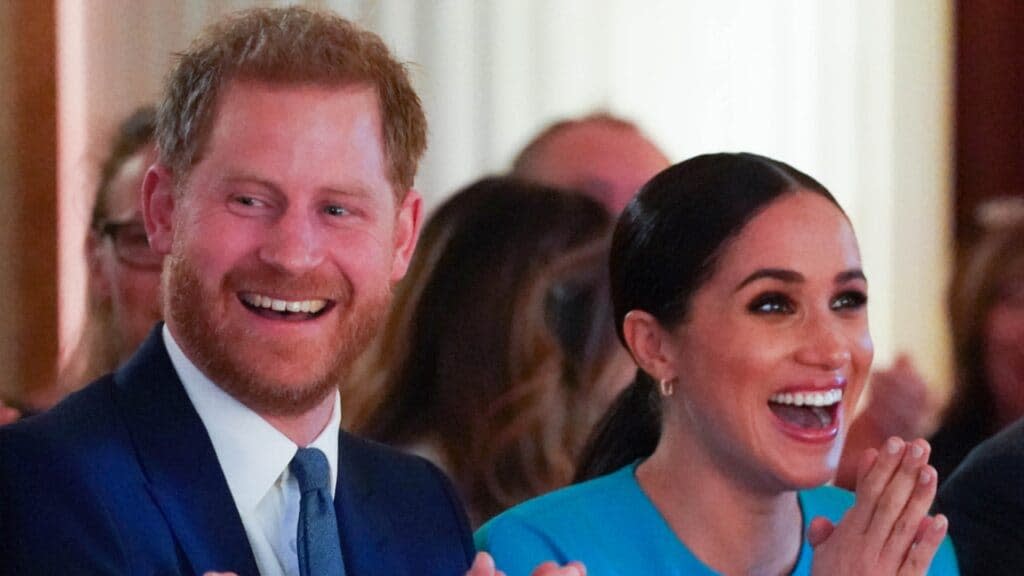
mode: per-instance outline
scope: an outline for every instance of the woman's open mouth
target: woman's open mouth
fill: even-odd
[[[830,438],[838,433],[838,413],[843,395],[843,388],[831,388],[826,390],[776,393],[770,397],[768,404],[772,412],[787,431],[807,440],[818,440]]]

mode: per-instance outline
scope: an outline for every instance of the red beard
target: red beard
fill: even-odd
[[[359,303],[354,301],[350,283],[343,278],[333,279],[317,271],[296,278],[259,264],[230,270],[217,290],[208,290],[203,286],[195,269],[185,257],[174,255],[168,258],[164,281],[168,317],[178,329],[179,344],[193,363],[216,384],[249,408],[262,415],[293,416],[310,410],[321,402],[344,381],[357,357],[366,349],[382,323],[390,301],[390,286]],[[237,300],[241,290],[263,294],[300,294],[333,301],[333,308],[324,312],[332,317],[316,320],[333,322],[321,337],[300,342],[271,338],[255,333],[231,318],[250,313]]]

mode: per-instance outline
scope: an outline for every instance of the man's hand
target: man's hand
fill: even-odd
[[[927,464],[930,447],[923,439],[908,443],[894,437],[887,440],[881,451],[872,449],[865,452],[858,471],[856,502],[836,526],[821,517],[812,521],[807,537],[815,551],[812,569],[814,575],[848,575],[869,574],[883,576],[921,576],[925,574],[946,533],[947,522],[944,516],[930,517],[928,511],[936,493],[937,477],[935,469]]]
[[[535,568],[531,576],[586,576],[586,570],[583,564],[576,562],[572,562],[564,566],[560,566],[554,562],[545,562]],[[485,552],[480,552],[477,555],[471,568],[466,574],[466,576],[505,576],[504,572],[496,569],[493,558]]]

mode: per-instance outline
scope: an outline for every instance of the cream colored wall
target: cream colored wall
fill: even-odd
[[[952,346],[945,305],[953,266],[953,189],[954,175],[953,152],[954,84],[953,2],[932,0],[893,1],[896,22],[893,150],[894,166],[894,212],[896,221],[891,242],[896,296],[891,315],[893,349],[910,350],[921,371],[940,387],[947,388],[952,384],[953,365],[951,355]]]
[[[783,159],[823,180],[846,206],[859,233],[871,288],[871,317],[879,367],[888,364],[899,350],[910,351],[931,383],[949,382],[948,344],[942,299],[949,271],[951,174],[952,0],[739,1],[619,0],[327,0],[318,2],[380,33],[402,59],[413,62],[413,76],[431,121],[431,143],[417,182],[431,206],[476,176],[506,169],[515,151],[544,124],[559,117],[605,108],[638,120],[675,159],[713,150],[751,150]],[[61,258],[63,272],[62,342],[71,341],[80,319],[82,278],[81,247],[85,217],[96,164],[112,127],[136,105],[154,98],[173,50],[178,50],[207,22],[232,9],[253,4],[246,1],[60,0],[62,157],[60,177],[65,221]]]

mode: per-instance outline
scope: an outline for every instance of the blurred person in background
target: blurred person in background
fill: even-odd
[[[109,156],[103,163],[86,243],[89,273],[88,294],[89,308],[81,339],[60,377],[60,395],[65,394],[114,369],[136,350],[161,317],[160,277],[163,257],[150,249],[142,216],[141,197],[142,182],[148,168],[156,159],[154,133],[156,120],[154,107],[136,109],[120,126]]]
[[[608,113],[596,113],[585,116],[558,121],[545,128],[528,143],[513,161],[512,176],[562,188],[579,190],[601,202],[615,215],[619,214],[640,187],[650,178],[670,164],[668,157],[633,123]]]
[[[521,332],[555,343],[563,383],[573,394],[569,408],[569,446],[575,463],[591,431],[617,397],[633,381],[637,368],[628,352],[620,343],[615,332],[608,274],[608,242],[604,239],[585,245],[558,258],[538,276],[515,317],[530,319],[527,329]]]
[[[941,474],[949,475],[974,447],[1024,415],[1024,218],[1013,223],[989,229],[968,254],[954,281],[950,302],[950,311],[954,340],[956,379],[951,402],[940,427],[932,439],[934,464]]]
[[[475,524],[526,498],[568,483],[572,475],[573,444],[584,431],[573,423],[579,413],[570,408],[585,402],[597,375],[573,370],[562,356],[559,334],[573,341],[572,358],[590,355],[579,317],[584,301],[582,284],[558,283],[560,293],[552,295],[556,273],[549,267],[572,249],[603,241],[610,226],[610,216],[600,204],[587,197],[513,179],[487,178],[467,187],[443,204],[426,224],[406,280],[399,285],[389,319],[364,377],[352,379],[379,390],[380,398],[355,427],[357,433],[427,457],[449,472],[468,507]]]
[[[109,152],[101,167],[85,247],[85,255],[88,268],[87,309],[81,335],[54,385],[38,388],[18,406],[26,415],[47,409],[69,394],[96,378],[115,369],[135,351],[161,317],[160,280],[162,257],[150,249],[141,213],[141,187],[146,171],[155,160],[156,153],[154,141],[155,111],[151,106],[136,110],[120,124]],[[0,424],[17,419],[20,413],[0,407]]]

